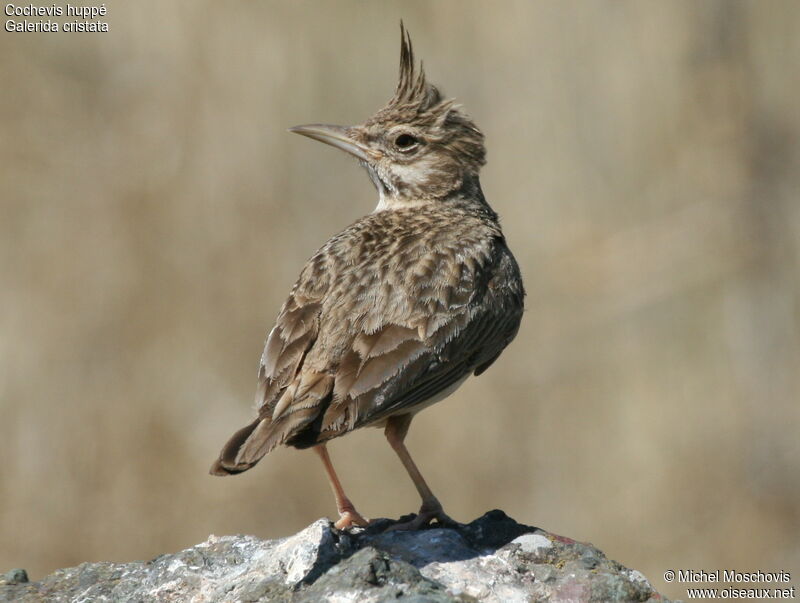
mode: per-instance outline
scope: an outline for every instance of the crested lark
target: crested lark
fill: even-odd
[[[304,125],[290,130],[333,146],[357,157],[378,190],[377,209],[328,240],[305,265],[267,338],[258,376],[257,419],[233,435],[210,470],[215,476],[245,472],[279,444],[314,449],[322,459],[340,512],[337,528],[366,524],[345,494],[327,453],[326,441],[364,426],[384,427],[386,437],[408,472],[423,500],[418,516],[402,528],[415,529],[433,520],[449,521],[403,444],[414,414],[449,395],[469,376],[483,373],[517,334],[522,314],[524,291],[518,266],[505,241],[497,216],[485,199],[479,183],[479,170],[485,162],[484,136],[462,109],[427,82],[422,67],[416,68],[409,36],[401,25],[400,79],[390,103],[360,126]]]

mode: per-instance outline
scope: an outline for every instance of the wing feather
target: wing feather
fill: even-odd
[[[466,213],[457,220],[438,219],[421,224],[415,212],[396,211],[373,214],[329,241],[306,265],[267,339],[261,361],[256,401],[260,418],[235,436],[224,450],[213,471],[233,473],[247,469],[278,444],[306,447],[395,414],[404,414],[445,392],[474,372],[485,369],[515,335],[522,310],[522,292],[518,270],[497,226]],[[475,233],[476,226],[486,229],[481,239]]]

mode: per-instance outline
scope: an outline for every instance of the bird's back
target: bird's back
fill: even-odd
[[[262,356],[256,400],[260,415],[235,446],[239,464],[258,459],[281,442],[303,448],[398,414],[412,413],[472,374],[484,371],[514,337],[520,322],[524,294],[517,264],[507,247],[494,213],[484,205],[453,202],[447,205],[415,207],[369,214],[329,240],[306,264],[270,332]]]

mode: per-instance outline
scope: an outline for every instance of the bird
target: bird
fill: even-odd
[[[403,441],[416,413],[452,394],[469,376],[483,374],[515,337],[522,318],[525,292],[518,264],[507,244],[497,216],[482,192],[478,173],[486,161],[485,137],[461,106],[427,81],[422,62],[417,67],[409,34],[401,21],[400,77],[389,103],[362,124],[351,126],[314,124],[292,127],[290,131],[338,148],[359,160],[378,192],[376,209],[329,239],[305,264],[267,337],[258,372],[255,419],[230,437],[209,472],[220,477],[245,472],[279,445],[314,450],[323,462],[340,518],[333,524],[340,530],[369,524],[347,496],[331,461],[326,442],[366,426],[380,427],[405,468],[423,501],[418,513],[395,528],[413,530],[432,524],[454,524],[422,476]],[[459,429],[456,410],[442,429]],[[491,420],[492,410],[485,407],[474,411]]]

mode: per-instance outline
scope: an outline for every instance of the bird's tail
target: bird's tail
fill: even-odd
[[[263,425],[265,421],[259,418],[235,433],[224,446],[219,456],[210,469],[211,475],[224,476],[243,472],[254,466],[269,450],[268,446],[260,445],[255,441],[263,441],[265,435]],[[263,429],[258,429],[261,425]]]
[[[286,400],[284,412],[276,417],[264,414],[234,434],[224,446],[217,461],[211,466],[210,474],[222,476],[240,473],[249,469],[259,462],[265,455],[277,446],[288,442],[297,447],[304,448],[316,444],[316,433],[310,441],[300,444],[294,442],[295,436],[315,420],[322,418],[320,406],[330,399],[333,383],[333,377],[323,375],[317,379],[309,379],[311,384],[302,389],[304,382],[298,379],[281,400]],[[301,398],[294,397],[299,387],[302,394]],[[274,416],[276,410],[269,407]]]

